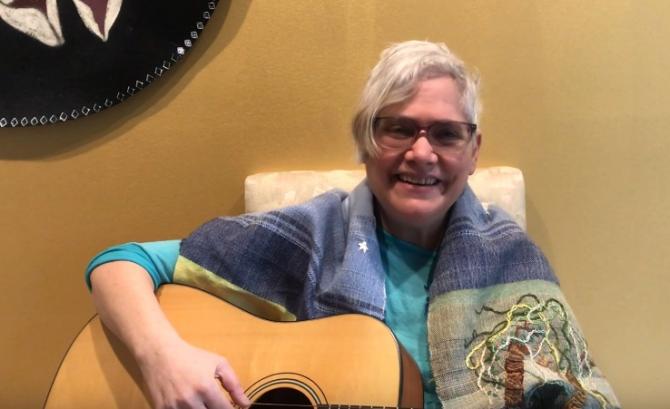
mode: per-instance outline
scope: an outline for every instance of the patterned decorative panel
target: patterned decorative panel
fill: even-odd
[[[76,119],[96,113],[126,100],[165,74],[186,54],[200,36],[218,4],[218,0],[140,0],[0,0],[0,85],[0,128],[43,125]]]

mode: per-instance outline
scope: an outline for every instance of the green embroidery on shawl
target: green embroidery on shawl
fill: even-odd
[[[451,403],[465,399],[481,401],[485,398],[492,406],[520,407],[524,406],[524,394],[535,386],[550,383],[562,384],[570,396],[568,402],[580,408],[590,395],[604,408],[611,407],[616,400],[608,386],[603,385],[602,379],[590,356],[586,343],[570,309],[556,284],[539,280],[529,280],[521,282],[497,285],[486,288],[455,291],[435,298],[431,303],[429,311],[429,336],[432,356],[443,356],[434,370],[438,391],[446,407],[451,407],[445,400]]]

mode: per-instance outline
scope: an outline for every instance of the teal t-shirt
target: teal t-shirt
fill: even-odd
[[[424,409],[430,409],[442,408],[436,393],[430,363],[427,336],[427,320],[428,290],[431,280],[431,275],[436,258],[437,252],[428,250],[397,238],[380,229],[378,233],[382,264],[387,275],[385,280],[386,294],[385,322],[391,329],[399,341],[415,360],[421,372],[424,386]]]
[[[156,289],[161,285],[172,282],[172,279],[179,252],[181,240],[169,240],[167,241],[161,241],[141,243],[132,242],[118,245],[109,248],[96,255],[87,266],[85,276],[87,285],[91,290],[90,274],[97,267],[103,264],[114,261],[128,261],[136,263],[145,269],[151,277]]]

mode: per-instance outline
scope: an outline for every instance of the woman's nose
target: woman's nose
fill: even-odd
[[[417,137],[406,154],[406,159],[428,164],[434,164],[437,160],[437,155],[432,146],[424,131],[422,131]]]

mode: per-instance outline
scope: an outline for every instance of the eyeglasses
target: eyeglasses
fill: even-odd
[[[414,143],[419,135],[423,131],[434,149],[441,152],[450,152],[460,149],[470,140],[477,130],[477,124],[464,122],[447,120],[433,122],[427,126],[421,126],[416,120],[406,117],[392,117],[375,117],[373,123],[374,138],[381,147],[387,149],[409,149]]]

